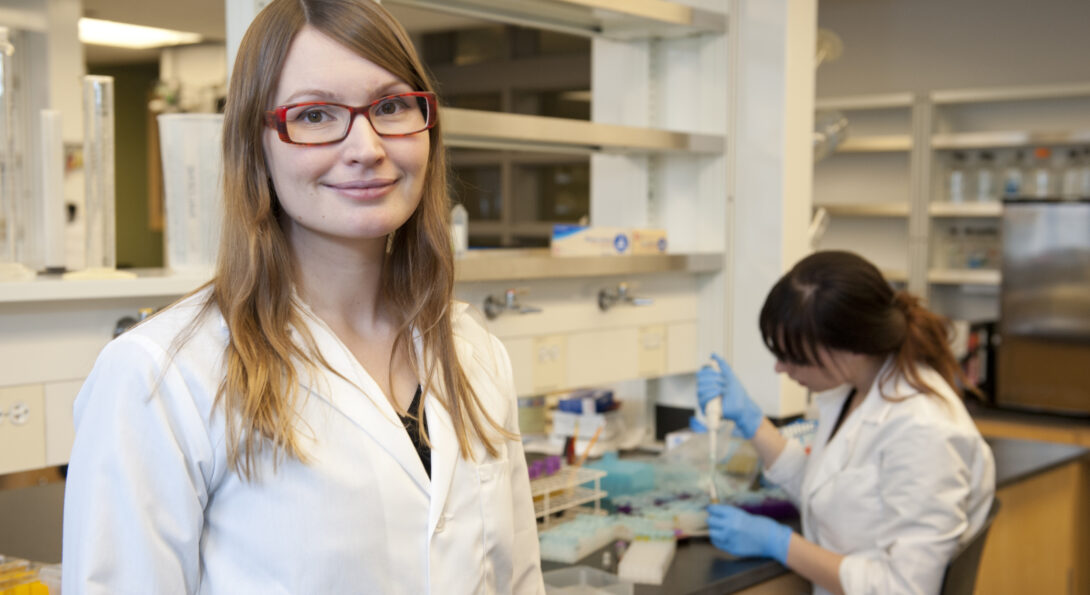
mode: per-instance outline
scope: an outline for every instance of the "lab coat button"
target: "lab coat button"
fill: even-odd
[[[435,533],[439,533],[443,531],[445,526],[445,520],[446,522],[445,516],[441,516],[438,520],[435,529]]]

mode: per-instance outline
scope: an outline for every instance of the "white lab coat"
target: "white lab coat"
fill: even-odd
[[[75,402],[76,433],[67,480],[64,517],[63,581],[66,594],[190,593],[244,595],[335,593],[418,594],[543,593],[538,544],[527,470],[520,440],[501,441],[499,457],[491,458],[478,443],[475,462],[461,458],[451,419],[435,397],[427,396],[425,408],[432,449],[432,472],[430,480],[398,416],[373,380],[335,335],[303,306],[308,326],[327,362],[349,381],[324,370],[317,379],[302,378],[299,433],[310,461],[280,460],[277,466],[267,450],[259,456],[260,479],[249,483],[227,468],[223,413],[212,403],[223,374],[222,356],[229,332],[217,309],[198,323],[196,331],[171,360],[172,340],[196,315],[203,291],[126,333],[105,348]],[[517,407],[510,363],[503,345],[468,314],[464,303],[452,306],[456,347],[462,364],[486,410],[517,434]]]
[[[830,443],[829,436],[850,388],[846,386],[815,395],[820,418],[809,457],[797,441],[791,441],[765,475],[784,488],[800,507],[803,536],[823,547],[846,556],[838,573],[846,595],[938,594],[945,568],[958,545],[973,535],[983,525],[995,492],[994,458],[958,396],[935,371],[924,367],[920,376],[941,394],[937,397],[920,394],[902,378],[893,378],[885,385],[885,394],[905,397],[901,402],[883,399],[876,382],[859,407],[846,418]],[[814,594],[828,593],[815,585]]]

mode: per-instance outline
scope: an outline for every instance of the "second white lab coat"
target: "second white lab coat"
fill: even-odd
[[[475,461],[462,459],[450,417],[435,396],[426,396],[425,409],[432,449],[430,479],[398,416],[377,385],[336,336],[303,306],[309,328],[330,366],[345,378],[323,369],[317,378],[303,378],[298,429],[309,462],[281,458],[278,464],[267,449],[257,457],[260,478],[249,483],[227,468],[223,414],[212,402],[223,375],[222,355],[229,334],[222,318],[214,308],[176,354],[171,355],[174,337],[195,317],[203,291],[126,333],[105,348],[75,402],[76,436],[69,467],[64,514],[63,579],[66,594],[190,593],[244,595],[323,593],[427,594],[543,593],[536,528],[521,441],[501,440],[498,457],[489,457],[478,442]],[[501,343],[467,314],[465,304],[452,305],[456,347],[462,364],[485,409],[508,429],[518,433],[515,393],[509,360]]]
[[[881,397],[877,381],[856,410],[849,415],[830,442],[829,435],[850,389],[846,386],[815,395],[820,420],[808,457],[798,442],[792,440],[770,468],[766,469],[766,477],[784,488],[799,506],[804,537],[825,548],[846,556],[840,567],[840,581],[847,595],[937,594],[947,564],[960,543],[972,536],[983,525],[995,492],[994,458],[959,398],[936,371],[924,367],[920,372],[925,381],[941,393],[937,396],[920,394],[898,376],[886,383],[885,394],[903,399],[896,401]],[[828,593],[815,585],[815,594]]]

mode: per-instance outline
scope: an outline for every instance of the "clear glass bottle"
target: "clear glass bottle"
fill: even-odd
[[[1029,196],[1036,198],[1048,198],[1056,195],[1056,177],[1052,163],[1052,154],[1050,149],[1046,147],[1038,147],[1034,152],[1034,160],[1030,174],[1031,183]]]
[[[960,269],[965,267],[965,246],[963,240],[963,235],[960,228],[955,225],[951,225],[947,229],[944,242],[945,258],[945,268],[950,269]]]
[[[994,155],[989,151],[982,151],[979,155],[975,173],[975,194],[977,202],[985,202],[994,200],[997,196],[995,184],[995,166]]]
[[[946,187],[947,201],[955,203],[964,202],[965,197],[968,195],[967,189],[968,175],[968,166],[966,154],[961,152],[954,152],[951,156],[949,167],[946,177]]]
[[[1024,177],[1023,173],[1024,159],[1024,153],[1021,151],[1017,151],[1011,157],[1003,171],[1002,190],[1002,196],[1005,198],[1016,198],[1024,195]]]

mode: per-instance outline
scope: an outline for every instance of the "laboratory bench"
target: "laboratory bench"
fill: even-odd
[[[1057,487],[1056,474],[1066,477],[1072,469],[1086,466],[1090,460],[1090,449],[1076,445],[997,437],[985,437],[995,455],[997,492],[1002,507],[986,545],[976,592],[992,594],[1035,592],[1058,593],[1090,593],[1086,590],[1020,589],[1025,577],[1036,578],[1039,573],[1032,569],[1015,570],[1013,579],[1007,576],[1013,573],[1002,567],[1012,563],[1004,558],[1010,540],[1017,556],[1026,548],[1042,548],[1053,553],[1062,544],[1058,540],[1052,547],[1027,541],[1017,532],[1010,538],[1003,533],[1021,530],[1021,521],[1040,522],[1040,506],[1026,500],[1024,493],[1028,485],[1032,496],[1040,491],[1039,482],[1044,482],[1045,490]],[[770,595],[810,593],[809,584],[777,562],[767,559],[737,559],[717,549],[705,538],[690,538],[679,542],[674,559],[661,586],[636,584],[634,595],[705,595],[731,593]],[[575,564],[616,572],[615,556],[603,556],[609,546],[586,556]],[[1072,518],[1061,513],[1071,508],[1058,501],[1051,492],[1045,507],[1057,506],[1056,513],[1068,526],[1067,531],[1055,532],[1054,523],[1047,525],[1062,541],[1064,533],[1074,533]],[[1074,573],[1075,549],[1065,555],[1057,555],[1044,567],[1057,568],[1070,558],[1072,575],[1063,574],[1073,587],[1082,578]],[[547,571],[568,565],[544,560],[542,568]],[[1020,569],[1026,565],[1023,560],[1015,563]],[[1085,525],[1090,519],[1084,515],[1080,521]],[[1072,538],[1085,538],[1086,531]],[[1028,512],[1033,516],[1017,519]],[[1082,491],[1083,496],[1090,496],[1090,492]]]

